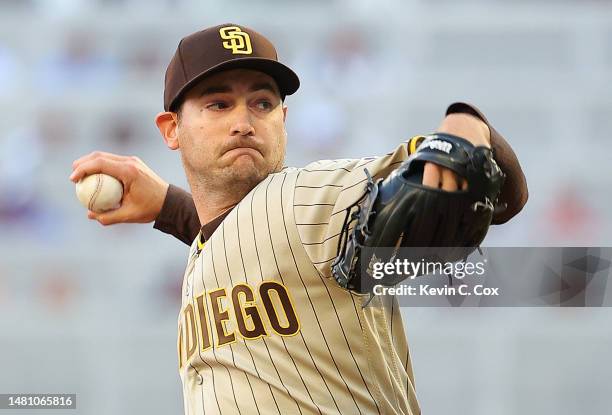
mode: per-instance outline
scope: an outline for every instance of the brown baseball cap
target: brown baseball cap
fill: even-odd
[[[293,94],[299,87],[299,79],[295,72],[285,65],[279,62],[276,50],[272,43],[262,35],[249,28],[235,24],[227,23],[202,30],[191,34],[181,39],[176,51],[167,68],[165,77],[164,106],[165,111],[172,111],[176,109],[186,91],[206,76],[226,70],[240,68],[258,70],[270,76],[276,81],[282,97]]]

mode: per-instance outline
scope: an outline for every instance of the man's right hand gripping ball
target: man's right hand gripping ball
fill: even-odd
[[[76,183],[85,176],[96,173],[103,173],[113,176],[122,182],[124,190],[120,208],[102,213],[88,212],[89,219],[93,219],[104,225],[109,225],[119,223],[146,223],[154,221],[161,211],[169,185],[152,170],[141,160],[137,157],[124,156],[98,151],[89,154],[78,159],[73,162],[73,171],[69,179]]]

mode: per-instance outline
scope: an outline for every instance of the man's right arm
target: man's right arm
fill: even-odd
[[[121,223],[149,223],[155,221],[154,228],[170,234],[189,246],[201,228],[194,202],[190,194],[177,187],[167,183],[137,157],[131,157],[97,151],[84,156],[74,161],[72,173],[69,178],[75,183],[87,175],[98,173],[103,173],[113,176],[122,182],[124,190],[120,208],[102,213],[88,212],[88,218],[96,221],[105,226]]]
[[[201,227],[192,195],[180,188],[170,184],[161,210],[154,223],[154,228],[171,235],[188,245],[192,243]]]

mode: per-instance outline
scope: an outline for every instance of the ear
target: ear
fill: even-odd
[[[155,122],[166,144],[171,150],[175,150],[179,148],[179,143],[177,131],[178,125],[178,119],[176,113],[172,112],[160,112],[155,118]]]
[[[285,123],[287,114],[288,107],[284,105],[282,109],[283,111],[283,120]]]

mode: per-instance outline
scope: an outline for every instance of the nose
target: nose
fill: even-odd
[[[237,135],[244,136],[253,135],[255,131],[253,126],[251,122],[251,118],[248,109],[245,105],[238,105],[234,111],[234,118],[232,121],[230,134],[233,136]]]

